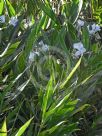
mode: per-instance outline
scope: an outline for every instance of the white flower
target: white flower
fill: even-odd
[[[100,31],[101,31],[101,29],[99,25],[96,25],[95,30],[95,32]]]
[[[74,43],[73,46],[73,48],[77,50],[74,55],[76,56],[74,57],[79,57],[79,56],[83,55],[84,52],[85,54],[86,50],[81,42],[77,42],[79,43]]]
[[[35,59],[35,57],[40,55],[39,52],[35,51],[35,53],[33,50],[31,53],[30,51],[29,60],[31,62],[33,62]]]
[[[15,16],[11,17],[10,22],[9,20],[9,24],[13,25],[15,27],[17,25],[18,21],[17,17],[13,17]]]
[[[5,23],[5,15],[1,15],[3,16],[0,16],[0,23]]]
[[[84,25],[84,21],[83,21],[79,19],[77,22],[78,26],[79,27],[85,26]]]
[[[46,50],[47,52],[49,48],[48,45],[43,43],[43,41],[41,41],[40,40],[39,45],[41,45],[41,50],[46,52]]]
[[[95,24],[94,22],[94,24],[90,26],[88,25],[87,27],[90,35],[93,35],[97,32],[101,30],[100,26]],[[91,30],[90,28],[91,26]]]
[[[42,50],[46,52],[46,50],[47,52],[49,48],[47,44],[46,44],[42,46]]]

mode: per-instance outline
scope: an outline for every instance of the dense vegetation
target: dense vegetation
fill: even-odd
[[[22,136],[20,135],[29,136],[102,136],[102,0],[0,0],[0,129],[0,136]]]

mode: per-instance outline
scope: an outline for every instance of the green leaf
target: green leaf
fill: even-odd
[[[31,119],[26,122],[19,130],[15,136],[21,136],[25,131],[30,124],[33,119],[32,117]]]
[[[27,40],[27,44],[25,48],[25,52],[26,56],[29,55],[30,52],[32,48],[33,44],[36,40],[37,39],[36,30],[37,26],[35,24],[34,27],[31,32]]]
[[[7,132],[6,121],[6,117],[3,123],[2,127],[0,131],[0,136],[7,136]]]
[[[45,19],[45,15],[44,15],[39,22],[36,22],[31,30],[31,32],[28,37],[25,49],[25,52],[26,56],[29,55],[30,52],[33,46],[34,42],[38,39],[39,35],[40,32],[44,23]]]
[[[72,19],[70,21],[74,24],[77,20],[79,16],[80,12],[82,8],[83,2],[83,0],[73,0],[72,3],[70,10],[69,18]]]
[[[39,22],[37,26],[36,33],[37,35],[39,33],[43,25],[46,20],[46,16],[44,15],[43,15]]]
[[[20,42],[19,41],[15,43],[10,45],[8,49],[6,51],[4,55],[5,56],[0,55],[3,57],[7,57],[13,54],[13,53],[17,48]]]
[[[38,136],[44,136],[48,134],[51,134],[58,129],[59,129],[60,126],[65,123],[65,121],[61,121],[63,122],[60,122],[56,125],[51,128],[44,131],[39,134]]]
[[[7,0],[6,0],[7,8],[10,16],[15,16],[15,11],[13,7],[9,1]]]
[[[2,13],[4,5],[4,1],[2,0],[0,0],[0,16]]]
[[[53,80],[52,75],[49,82],[50,83],[48,83],[46,91],[43,97],[42,110],[42,122],[44,120],[44,116],[46,111],[49,99],[51,96],[53,92],[53,87],[52,86]]]
[[[70,98],[71,93],[69,93],[69,94],[65,96],[62,100],[59,101],[57,105],[53,106],[55,107],[48,110],[50,111],[46,112],[45,119],[44,117],[45,121],[44,119],[45,123],[47,121],[49,117],[51,117],[52,114],[56,113],[57,110],[62,106],[66,104],[66,101],[67,103],[69,98]]]
[[[60,23],[55,14],[53,11],[54,10],[51,10],[50,6],[46,3],[41,2],[40,0],[38,3],[40,7],[52,20],[53,21],[59,26],[60,26]]]
[[[23,72],[26,66],[26,59],[24,55],[24,52],[21,52],[18,57],[16,62],[15,69],[17,74]]]
[[[83,44],[86,49],[89,49],[89,33],[86,27],[84,27],[82,31],[82,38]]]
[[[73,112],[72,116],[79,112],[83,111],[84,109],[90,107],[90,105],[89,104],[85,104],[83,105],[77,109]]]
[[[58,39],[63,50],[68,54],[69,53],[65,43],[65,42],[64,38],[65,40],[66,31],[64,27],[60,30],[62,31],[59,31],[59,36],[58,34],[59,38],[58,36],[59,39]]]
[[[64,82],[60,85],[60,89],[62,89],[67,83],[71,78],[76,71],[79,66],[81,62],[81,58],[80,58],[76,65],[68,76]]]
[[[83,4],[83,0],[79,0],[78,9],[76,18],[74,22],[75,23],[78,18],[82,8]]]
[[[10,90],[17,81],[21,78],[23,74],[27,71],[28,67],[24,70],[24,71],[17,76],[12,82],[10,82],[4,90],[4,92],[10,91]]]
[[[73,24],[69,22],[68,23],[68,30],[70,35],[73,42],[76,40],[77,40],[76,30]]]

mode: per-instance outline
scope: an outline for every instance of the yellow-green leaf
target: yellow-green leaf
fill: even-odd
[[[81,62],[81,58],[80,58],[76,65],[71,72],[66,79],[60,86],[61,89],[64,87],[71,78],[79,66]]]
[[[15,11],[13,7],[9,1],[7,0],[6,1],[6,2],[9,14],[11,15],[9,16],[15,16]]]
[[[0,131],[0,136],[7,136],[7,129],[6,122],[6,118],[3,123],[2,127]]]
[[[4,5],[4,1],[2,0],[0,0],[0,16],[2,13]]]
[[[19,130],[15,136],[21,136],[25,131],[30,124],[33,118],[32,118],[26,122]]]

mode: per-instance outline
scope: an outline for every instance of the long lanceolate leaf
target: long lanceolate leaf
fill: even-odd
[[[58,129],[60,129],[60,126],[66,122],[64,121],[61,122],[51,128],[40,133],[38,136],[44,136],[48,134],[48,133],[51,134]]]
[[[83,2],[83,0],[79,0],[78,8],[77,13],[77,15],[74,21],[74,24],[78,18],[82,8]]]
[[[13,7],[9,1],[7,0],[6,0],[6,4],[8,12],[10,16],[15,16],[15,11]]]
[[[2,127],[0,131],[0,136],[7,136],[7,129],[6,122],[6,118],[3,123]]]
[[[10,90],[13,86],[22,76],[27,70],[29,67],[28,67],[14,79],[4,90],[6,92]]]
[[[76,65],[68,76],[64,82],[60,85],[60,89],[61,89],[66,85],[73,75],[79,66],[81,62],[81,58],[80,58]]]
[[[43,122],[46,110],[47,110],[47,107],[49,99],[53,92],[53,87],[52,86],[53,80],[52,76],[47,86],[47,88],[43,98],[42,109],[42,122]]]
[[[58,19],[53,11],[50,7],[49,4],[45,3],[40,0],[39,1],[38,3],[40,7],[52,20],[53,22],[54,20],[55,24],[57,24],[60,28],[60,23]]]
[[[0,16],[2,13],[4,5],[4,1],[2,0],[0,0]]]
[[[30,52],[33,46],[34,42],[38,39],[39,35],[40,32],[44,23],[45,19],[45,15],[43,16],[42,16],[41,20],[38,22],[36,22],[31,30],[31,32],[29,36],[28,37],[25,49],[25,52],[26,56],[29,55]]]
[[[55,112],[56,114],[56,112],[60,107],[66,103],[66,100],[67,102],[70,97],[71,93],[70,93],[67,95],[60,101],[59,102],[56,106],[55,104],[55,107],[50,109],[47,113],[46,111],[46,114],[44,118],[45,123],[46,122],[50,116],[54,114]]]
[[[74,3],[73,4],[70,12],[72,12],[72,16],[75,17],[71,20],[73,20],[73,25],[77,20],[78,18],[82,8],[83,4],[83,0],[76,0],[72,2]]]
[[[26,122],[19,130],[15,136],[21,136],[25,131],[28,127],[33,119],[32,117],[31,119]]]

